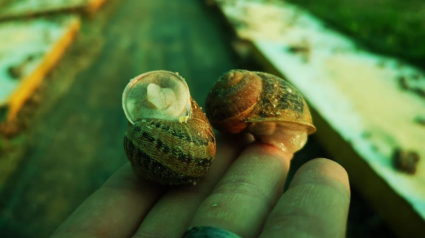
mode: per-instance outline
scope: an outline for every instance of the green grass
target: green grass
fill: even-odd
[[[298,5],[306,9],[329,24],[331,26],[355,38],[358,43],[376,52],[400,57],[425,69],[425,0],[285,0]]]

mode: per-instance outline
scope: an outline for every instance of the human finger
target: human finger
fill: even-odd
[[[252,136],[247,135],[239,136],[224,136],[218,133],[217,140],[217,152],[215,160],[207,175],[198,182],[196,186],[190,185],[181,186],[170,189],[155,205],[146,217],[137,231],[134,237],[181,237],[186,230],[192,217],[200,204],[211,191],[217,182],[222,176],[243,148],[253,140]]]
[[[254,143],[243,151],[216,186],[212,192],[199,207],[190,223],[190,227],[203,226],[211,226],[221,228],[237,234],[243,237],[257,237],[266,218],[283,192],[283,188],[287,175],[292,154],[288,154],[272,146],[261,143]]]
[[[130,164],[127,163],[104,183],[104,185],[95,192],[85,201],[79,207],[55,232],[51,237],[60,238],[77,237],[81,238],[98,237],[112,238],[117,237],[130,237],[136,230],[141,221],[161,195],[166,188],[155,183],[137,178],[133,172]]]
[[[346,225],[350,198],[350,192],[348,176],[344,168],[335,162],[327,159],[315,159],[304,164],[296,173],[291,183],[289,188],[279,200],[267,220],[260,237],[268,238],[279,237],[324,237],[329,238],[345,236]]]

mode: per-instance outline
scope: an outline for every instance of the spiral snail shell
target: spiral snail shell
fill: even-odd
[[[207,116],[214,128],[220,131],[233,134],[244,132],[248,132],[254,135],[254,137],[266,143],[271,144],[287,152],[294,153],[303,147],[307,140],[307,135],[313,133],[316,129],[312,122],[312,118],[308,107],[305,101],[299,92],[285,80],[273,75],[261,72],[253,72],[245,70],[231,70],[220,77],[207,96],[206,105]]]
[[[206,174],[215,156],[215,138],[211,127],[203,111],[190,96],[188,87],[184,79],[176,73],[165,71],[151,71],[138,76],[131,80],[124,90],[122,103],[129,125],[124,138],[124,149],[127,156],[132,165],[134,172],[140,177],[166,185],[174,185],[190,183],[194,183]]]

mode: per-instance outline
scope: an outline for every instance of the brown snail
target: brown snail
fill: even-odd
[[[151,71],[138,76],[131,80],[124,90],[122,103],[129,125],[124,138],[124,150],[136,174],[143,178],[167,185],[174,185],[190,183],[194,183],[206,174],[215,156],[215,138],[211,127],[203,111],[190,96],[189,90],[184,78],[175,73],[166,71]]]
[[[259,72],[252,72],[245,70],[231,70],[220,77],[207,96],[206,105],[207,116],[214,128],[220,131],[233,134],[243,132],[247,132],[253,134],[255,138],[265,143],[270,144],[287,152],[293,153],[301,149],[305,144],[307,140],[307,135],[313,133],[316,129],[312,122],[312,118],[308,107],[305,101],[299,92],[286,81],[276,76],[270,74]]]

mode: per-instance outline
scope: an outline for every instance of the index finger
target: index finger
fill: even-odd
[[[104,183],[105,184],[89,197],[62,225],[51,237],[79,237],[83,238],[94,237],[129,237],[134,234],[138,226],[154,204],[165,191],[165,187],[150,181],[142,180],[136,177],[132,170],[131,165],[127,163]]]
[[[350,191],[347,173],[344,168],[335,162],[327,159],[315,159],[303,165],[296,173],[286,193],[282,196],[266,221],[263,231],[260,237],[265,237],[269,238],[278,237],[345,237],[346,224],[347,220],[350,197]]]

